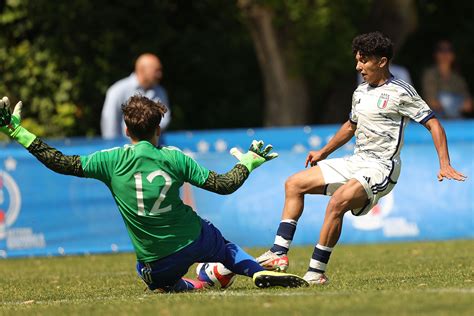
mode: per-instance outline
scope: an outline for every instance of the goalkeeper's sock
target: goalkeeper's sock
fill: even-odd
[[[237,245],[231,242],[227,242],[225,246],[225,261],[221,263],[223,263],[225,267],[234,273],[251,277],[256,273],[264,270],[256,260]]]
[[[169,288],[167,292],[182,292],[196,290],[200,290],[204,288],[205,287],[202,281],[190,279],[188,278],[181,278],[175,285]]]
[[[324,273],[331,254],[333,249],[333,248],[317,244],[315,248],[311,259],[310,262],[308,270],[309,272]]]
[[[270,250],[274,253],[279,255],[288,253],[290,245],[293,239],[296,229],[297,221],[292,219],[285,219],[280,222],[276,235],[275,239],[274,244]]]

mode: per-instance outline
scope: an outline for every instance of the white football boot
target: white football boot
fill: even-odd
[[[323,273],[314,272],[310,271],[307,271],[305,275],[304,274],[303,279],[311,285],[326,285],[330,283],[329,280],[329,278]]]
[[[264,269],[272,271],[284,272],[287,271],[289,264],[289,260],[287,255],[285,254],[278,255],[269,250],[257,258],[256,259],[256,260]]]

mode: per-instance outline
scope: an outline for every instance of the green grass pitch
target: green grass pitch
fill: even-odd
[[[144,291],[145,286],[136,276],[134,268],[134,255],[124,254],[0,260],[0,314],[87,315],[224,315],[474,315],[474,240],[463,241],[389,244],[377,245],[341,245],[337,247],[331,258],[328,274],[332,283],[325,287],[318,287],[291,289],[257,289],[249,278],[239,277],[231,288],[225,291],[211,290],[196,293],[158,294]],[[313,247],[293,247],[290,253],[290,272],[302,275],[305,271]],[[264,249],[249,249],[253,255],[257,255]],[[189,276],[194,275],[194,269],[190,269]]]

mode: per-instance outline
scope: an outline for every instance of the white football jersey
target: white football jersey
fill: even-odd
[[[350,122],[357,124],[355,135],[356,139],[355,154],[365,159],[375,159],[390,165],[392,160],[399,160],[400,151],[403,145],[404,130],[406,125],[410,118],[419,123],[423,124],[435,115],[426,103],[418,94],[412,86],[402,80],[392,77],[383,85],[376,87],[371,86],[365,82],[359,85],[353,94],[352,103],[352,110],[350,114]]]

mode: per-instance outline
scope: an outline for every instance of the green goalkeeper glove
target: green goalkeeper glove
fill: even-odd
[[[9,99],[7,97],[3,97],[0,101],[0,131],[6,135],[14,139],[19,143],[27,149],[36,138],[36,136],[21,126],[21,117],[22,103],[21,101],[17,103],[12,114],[11,112]]]
[[[238,162],[243,165],[251,172],[258,167],[267,161],[271,160],[278,157],[278,153],[269,153],[274,148],[270,144],[263,148],[264,142],[260,140],[260,141],[253,140],[250,147],[248,152],[244,154],[234,147],[229,152],[240,161]]]

